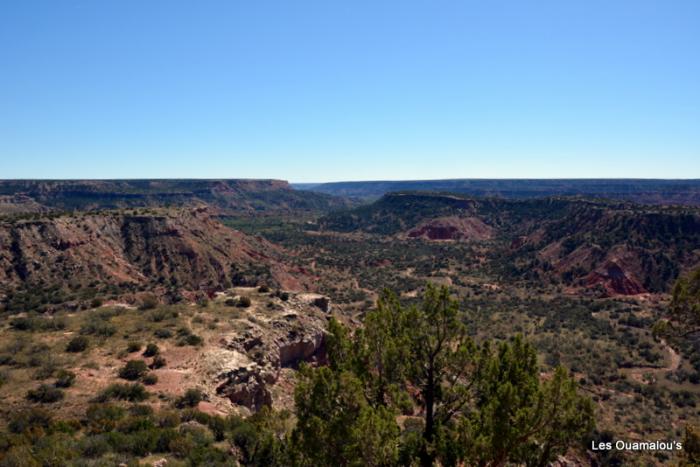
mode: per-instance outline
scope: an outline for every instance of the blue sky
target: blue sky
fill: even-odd
[[[700,2],[693,0],[411,1],[199,1],[153,0],[87,1],[24,0],[0,3],[0,178],[118,178],[223,177],[280,178],[298,182],[380,179],[586,177],[700,178]]]

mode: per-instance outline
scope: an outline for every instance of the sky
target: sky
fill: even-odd
[[[296,182],[460,178],[700,178],[700,2],[696,0],[491,0],[315,1],[44,0],[0,1],[0,178],[278,178]]]

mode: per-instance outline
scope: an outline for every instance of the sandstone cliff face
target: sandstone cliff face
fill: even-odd
[[[243,332],[221,337],[220,344],[222,348],[238,355],[236,367],[223,370],[216,376],[216,394],[227,398],[233,403],[255,410],[272,403],[271,387],[277,382],[282,368],[295,368],[302,362],[321,362],[325,360],[325,328],[327,323],[323,311],[316,305],[310,305],[303,295],[294,295],[285,305],[285,309],[264,321],[249,324],[249,328]]]
[[[461,218],[457,217],[443,217],[430,220],[421,224],[407,233],[408,238],[423,238],[431,240],[461,240],[482,241],[492,238],[494,231],[492,227],[484,223],[481,219],[474,217]]]
[[[267,280],[289,289],[305,289],[309,279],[298,273],[289,271],[283,264],[284,252],[273,244],[226,227],[211,218],[205,208],[161,210],[139,215],[116,212],[40,218],[36,220],[22,220],[0,224],[0,286],[6,290],[21,287],[64,285],[79,287],[98,281],[103,284],[172,285],[188,290],[207,288],[215,289],[239,279],[244,273],[259,274],[261,280]]]
[[[520,237],[510,245],[516,258],[533,254],[537,261],[528,267],[559,278],[567,285],[602,288],[610,295],[632,295],[650,292],[662,292],[667,290],[683,268],[692,268],[700,262],[700,215],[694,212],[668,210],[660,212],[594,208],[577,210],[560,220],[546,222],[524,237]]]

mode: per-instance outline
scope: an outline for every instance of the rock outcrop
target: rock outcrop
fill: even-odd
[[[424,238],[430,240],[466,240],[481,241],[489,239],[493,236],[495,230],[480,219],[475,217],[457,218],[459,217],[443,217],[430,220],[421,224],[407,233],[408,238]]]
[[[217,385],[216,390],[217,394],[226,397],[234,403],[255,410],[272,403],[270,387],[277,382],[282,368],[295,368],[302,362],[321,362],[325,360],[325,333],[326,319],[320,309],[314,305],[309,305],[307,294],[301,294],[290,297],[283,310],[265,322],[259,321],[242,332],[222,337],[220,343],[225,351],[245,356],[244,360],[239,358],[236,367],[224,369],[216,377]]]

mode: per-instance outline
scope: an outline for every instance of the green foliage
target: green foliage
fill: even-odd
[[[85,351],[89,345],[89,339],[84,336],[77,336],[72,338],[67,345],[66,350],[68,352],[72,352],[76,353]]]
[[[158,378],[156,374],[154,373],[149,373],[144,376],[143,375],[142,381],[144,385],[153,385],[157,383],[158,382]]]
[[[152,294],[146,294],[141,300],[139,307],[140,310],[150,310],[156,308],[158,305],[158,299]]]
[[[667,313],[667,320],[657,323],[654,330],[657,335],[674,336],[681,336],[683,337],[700,332],[700,267],[686,277],[680,277],[677,281],[673,289],[672,300]]]
[[[100,402],[105,402],[112,399],[125,400],[132,402],[140,402],[145,400],[149,397],[149,393],[145,389],[143,385],[136,383],[130,384],[113,383],[106,388],[97,396],[96,400]]]
[[[593,430],[593,408],[589,399],[578,396],[576,385],[563,368],[557,368],[551,378],[541,382],[538,376],[538,368],[535,349],[517,336],[512,342],[502,343],[496,352],[491,352],[489,348],[484,348],[482,357],[485,362],[477,386],[476,410],[472,416],[464,419],[464,424],[471,431],[473,463],[493,462],[497,465],[507,461],[535,465],[545,465],[557,455],[564,453],[572,440],[582,439]]]
[[[164,367],[167,363],[165,358],[160,355],[156,355],[153,359],[151,365],[149,366],[153,369],[158,369]]]
[[[153,343],[149,343],[143,353],[143,356],[148,357],[153,357],[159,354],[159,349],[157,345]]]
[[[545,465],[589,434],[593,427],[593,410],[589,400],[578,395],[573,381],[561,367],[548,379],[541,381],[534,348],[519,337],[495,346],[488,342],[478,345],[468,336],[458,307],[447,289],[428,285],[420,306],[404,307],[393,293],[385,292],[378,302],[377,309],[366,314],[364,329],[352,336],[337,322],[331,320],[327,342],[329,367],[315,369],[302,367],[295,395],[297,425],[291,437],[290,452],[300,465],[388,465],[398,463],[432,465],[437,462],[443,465],[461,464],[500,465],[511,463]],[[401,430],[395,421],[400,413],[409,417]]]
[[[67,388],[72,386],[76,378],[75,373],[67,370],[59,370],[56,375],[56,379],[55,386],[61,388]]]
[[[242,308],[246,308],[250,307],[252,303],[250,297],[246,296],[241,296],[238,301],[237,306]]]
[[[102,337],[109,337],[115,334],[117,330],[115,326],[106,320],[99,317],[89,317],[85,322],[80,329],[80,333],[86,335],[94,335]]]
[[[373,408],[365,400],[362,382],[353,374],[347,371],[335,371],[330,368],[321,368],[314,370],[304,366],[300,371],[300,378],[295,393],[295,399],[298,421],[292,436],[293,453],[300,465],[392,465],[398,457],[398,437],[399,431],[393,411],[386,407]]]
[[[52,418],[51,413],[44,409],[36,407],[24,410],[14,413],[10,418],[8,426],[9,430],[13,433],[19,434],[34,431],[34,432],[47,430],[52,422]]]
[[[138,379],[145,375],[148,371],[148,367],[145,361],[141,360],[129,360],[125,365],[119,372],[119,377],[124,379],[133,381]]]
[[[196,407],[201,401],[205,400],[205,395],[200,389],[194,388],[189,388],[176,402],[176,406],[180,408],[191,407]]]
[[[52,317],[32,316],[14,318],[10,320],[10,326],[14,329],[20,331],[27,331],[31,332],[42,331],[59,331],[65,329],[66,325],[65,320],[59,317]]]
[[[159,338],[161,339],[165,339],[169,338],[173,336],[173,334],[171,330],[167,328],[159,328],[154,331],[154,335]]]
[[[178,336],[177,345],[182,346],[188,345],[193,346],[198,346],[202,344],[203,340],[200,336],[193,334],[189,328],[183,327],[178,330]]]
[[[46,384],[42,384],[36,389],[28,391],[26,397],[30,401],[42,403],[53,403],[63,399],[64,395],[63,391],[55,387]]]
[[[689,425],[686,428],[682,446],[683,444],[683,453],[681,461],[679,464],[680,467],[687,467],[700,465],[700,433],[698,427]]]

